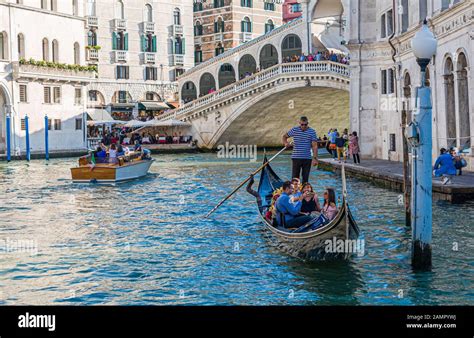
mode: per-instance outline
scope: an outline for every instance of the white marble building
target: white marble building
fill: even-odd
[[[428,84],[432,87],[433,103],[433,158],[437,156],[440,148],[454,146],[464,150],[472,164],[474,141],[474,90],[472,61],[474,56],[474,6],[472,0],[376,0],[370,1],[351,1],[344,9],[349,29],[348,47],[351,55],[351,94],[350,107],[351,129],[359,132],[363,155],[371,157],[398,161],[402,160],[401,112],[405,107],[408,111],[408,118],[411,118],[415,103],[416,88],[421,82],[419,67],[411,50],[410,42],[424,18],[428,19],[429,26],[439,41],[437,52],[428,69]]]

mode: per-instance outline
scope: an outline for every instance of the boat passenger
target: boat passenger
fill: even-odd
[[[119,144],[117,150],[117,157],[122,156],[126,155],[125,154],[125,152],[123,146]]]
[[[324,203],[322,209],[322,214],[329,220],[330,220],[334,219],[338,212],[338,211],[335,200],[335,193],[334,189],[328,187],[324,193]]]
[[[96,157],[101,159],[105,159],[107,155],[106,151],[100,146],[98,146],[96,152]]]
[[[291,201],[297,200],[301,195],[301,187],[299,178],[293,178],[291,181],[292,186],[293,190],[293,194],[290,197]]]
[[[302,203],[303,195],[301,194],[299,198],[293,203],[290,200],[290,196],[293,192],[293,187],[290,181],[286,181],[282,186],[283,190],[282,193],[278,199],[275,204],[276,210],[276,217],[278,225],[282,227],[289,228],[297,228],[308,223],[314,219],[311,215],[304,215],[300,214]]]
[[[117,163],[117,152],[116,145],[112,143],[109,149],[109,163],[113,163],[113,164]]]
[[[142,148],[138,140],[135,141],[134,150],[135,152],[139,152],[142,151]]]
[[[321,212],[321,208],[318,199],[318,195],[314,192],[313,188],[309,182],[303,184],[301,191],[303,194],[301,213],[307,215],[311,214],[316,215],[320,212]]]

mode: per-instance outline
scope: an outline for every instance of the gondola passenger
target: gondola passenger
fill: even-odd
[[[321,213],[321,208],[318,199],[318,195],[314,192],[313,188],[309,182],[303,184],[301,191],[304,196],[302,200],[302,202],[301,213],[307,215],[318,215],[320,211]]]
[[[329,220],[331,220],[335,218],[338,212],[338,211],[335,200],[335,193],[334,189],[328,187],[324,193],[324,203],[322,209],[322,214]]]
[[[289,199],[293,192],[293,187],[290,181],[286,181],[282,186],[283,190],[282,193],[278,199],[275,204],[276,212],[276,219],[279,226],[287,228],[297,228],[313,220],[313,217],[309,215],[303,215],[299,212],[301,212],[302,200],[305,196],[301,194],[297,199],[296,198],[293,202]]]

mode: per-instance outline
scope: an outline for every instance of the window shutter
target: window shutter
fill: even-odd
[[[141,50],[142,52],[146,52],[146,35],[142,34],[141,37]]]
[[[155,34],[152,38],[152,52],[156,52],[157,50],[157,42],[156,38],[157,38]]]
[[[171,38],[171,54],[175,54],[175,39],[173,38]]]
[[[248,32],[252,32],[252,22],[248,22],[248,30],[249,28]]]
[[[125,33],[124,36],[124,50],[128,50],[128,33]]]
[[[244,32],[245,32],[244,27],[244,21],[241,21],[241,31]]]
[[[185,38],[182,38],[181,43],[181,54],[185,54]]]
[[[218,25],[217,21],[215,22],[214,23],[214,32],[217,33],[218,31]]]
[[[112,49],[115,50],[117,49],[117,34],[118,33],[114,32],[112,34]]]

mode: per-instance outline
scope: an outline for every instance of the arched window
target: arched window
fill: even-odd
[[[195,64],[198,64],[202,62],[203,61],[202,56],[202,49],[200,45],[196,45],[195,48],[194,56],[195,60]]]
[[[90,16],[96,16],[96,4],[95,0],[88,0],[87,11],[87,15]]]
[[[241,0],[241,7],[246,7],[251,8],[252,6],[252,0]]]
[[[88,33],[88,45],[91,46],[96,46],[97,44],[97,35],[95,31],[96,30],[89,30]]]
[[[80,47],[78,42],[75,42],[74,45],[74,64],[79,65],[80,63]]]
[[[242,32],[252,32],[252,24],[249,18],[245,16],[241,23],[241,28]]]
[[[59,45],[57,40],[53,40],[52,45],[52,61],[55,62],[59,62]]]
[[[18,57],[21,58],[25,58],[25,45],[24,36],[21,32],[17,37],[18,51]]]
[[[144,21],[149,22],[153,22],[153,10],[151,5],[150,4],[146,4],[145,6],[144,13]]]
[[[224,48],[222,44],[222,43],[219,42],[216,46],[215,51],[215,56],[217,56],[223,53],[224,53]]]
[[[72,0],[73,15],[77,16],[78,14],[78,1],[76,0]]]
[[[412,118],[411,109],[412,109],[411,104],[411,85],[412,87],[410,74],[406,71],[403,82],[404,83],[403,90],[403,94],[404,98],[403,103],[403,109],[405,110],[406,114],[406,119],[405,124],[407,125],[411,122]]]
[[[274,24],[272,20],[270,18],[265,24],[265,33],[267,33],[273,30],[274,28]]]
[[[181,17],[179,8],[175,8],[173,14],[173,19],[174,25],[181,25]]]
[[[200,21],[196,21],[194,28],[194,35],[197,36],[202,36],[203,34],[203,27]]]
[[[0,59],[6,59],[8,58],[8,54],[7,41],[8,41],[6,32],[1,32],[0,35]]]
[[[124,11],[124,6],[123,1],[120,0],[116,2],[115,9],[115,18],[118,19],[123,19],[125,18]]]
[[[49,42],[47,38],[44,38],[42,41],[42,52],[43,60],[45,61],[49,61]]]
[[[224,21],[222,17],[218,17],[216,21],[214,23],[214,31],[215,33],[224,32],[225,28],[224,23]]]

